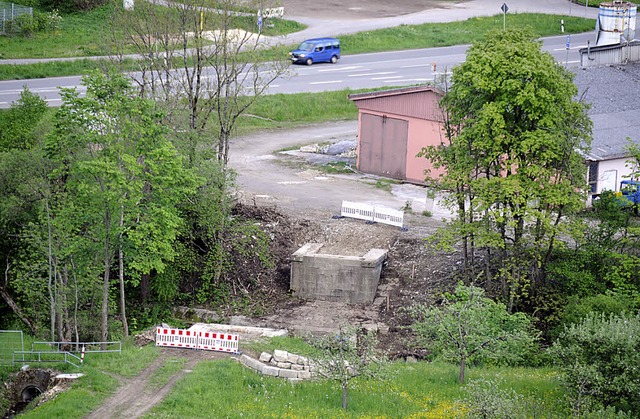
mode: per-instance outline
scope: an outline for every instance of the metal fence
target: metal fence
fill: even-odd
[[[12,365],[14,358],[14,352],[20,351],[24,351],[24,339],[22,331],[10,330],[0,330],[0,365]]]
[[[62,351],[81,353],[79,352],[92,353],[109,353],[113,352],[120,353],[122,352],[122,342],[118,341],[100,342],[76,342],[42,341],[34,341],[31,345],[31,351],[37,352],[38,351],[49,351],[64,352]]]
[[[579,52],[581,56],[581,67],[589,67],[607,65],[613,65],[640,62],[640,41],[635,40],[627,43],[581,48]]]
[[[0,1],[0,34],[6,34],[7,30],[10,30],[11,24],[18,16],[26,14],[33,16],[33,8],[19,5],[14,3],[8,3]]]

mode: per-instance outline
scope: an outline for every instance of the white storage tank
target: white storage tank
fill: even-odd
[[[635,37],[635,33],[637,9],[637,5],[626,1],[614,1],[600,4],[598,18],[596,26],[597,34],[596,45],[610,45],[633,40]]]

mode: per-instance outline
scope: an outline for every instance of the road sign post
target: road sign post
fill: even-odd
[[[506,13],[507,13],[509,9],[505,2],[504,4],[503,2],[501,9],[503,13],[503,31],[507,30],[506,29]]]
[[[566,52],[565,67],[566,68],[568,64],[568,60],[570,47],[570,35],[567,35],[566,40],[566,45],[565,43],[566,48]]]

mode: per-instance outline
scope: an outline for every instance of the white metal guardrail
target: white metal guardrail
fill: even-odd
[[[341,212],[341,216],[346,217],[360,219],[371,222],[378,222],[403,228],[403,222],[404,212],[400,210],[396,210],[388,207],[361,203],[349,201],[342,201]]]

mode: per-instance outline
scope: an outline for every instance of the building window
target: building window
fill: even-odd
[[[597,189],[598,177],[598,162],[596,161],[592,161],[589,163],[588,174],[588,182],[590,190],[592,194],[596,193]]]

